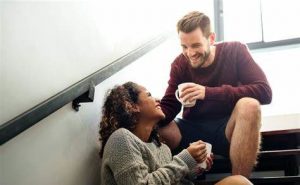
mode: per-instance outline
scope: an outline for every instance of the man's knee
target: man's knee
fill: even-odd
[[[236,108],[239,115],[240,116],[244,117],[247,120],[253,120],[257,122],[257,125],[259,129],[261,125],[260,124],[261,110],[259,101],[253,98],[249,98],[247,97],[245,98],[241,98],[236,104]],[[250,122],[251,126],[256,126],[256,125],[252,123],[254,122]]]
[[[241,113],[253,116],[254,115],[260,115],[261,113],[260,105],[259,101],[253,98],[252,98],[244,97],[246,98],[242,98],[236,103],[236,107],[240,113]]]

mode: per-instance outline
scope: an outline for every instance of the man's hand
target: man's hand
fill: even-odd
[[[205,86],[200,85],[195,83],[191,83],[182,89],[182,94],[181,92],[180,98],[182,98],[183,102],[189,101],[191,102],[195,100],[203,100],[205,97]]]

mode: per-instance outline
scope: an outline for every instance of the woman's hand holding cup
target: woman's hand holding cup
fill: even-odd
[[[214,156],[211,152],[212,148],[212,145],[209,143],[204,142],[200,140],[190,144],[190,145],[187,149],[192,156],[197,162],[198,164],[198,168],[208,171],[210,170],[213,164],[213,160]]]
[[[201,163],[206,161],[207,156],[206,147],[206,143],[200,140],[195,142],[194,142],[190,144],[190,145],[187,149],[188,151],[191,155],[197,162],[197,163]]]

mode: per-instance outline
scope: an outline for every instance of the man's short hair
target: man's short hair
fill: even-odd
[[[199,27],[206,38],[208,38],[211,33],[211,31],[210,20],[208,16],[203,13],[197,11],[193,11],[187,14],[178,21],[177,26],[177,31],[178,33],[181,31],[185,33],[189,33],[193,31],[197,28]]]

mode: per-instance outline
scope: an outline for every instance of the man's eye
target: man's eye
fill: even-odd
[[[193,48],[198,48],[202,47],[202,45],[194,45]]]
[[[150,92],[148,92],[148,96],[152,96]]]

